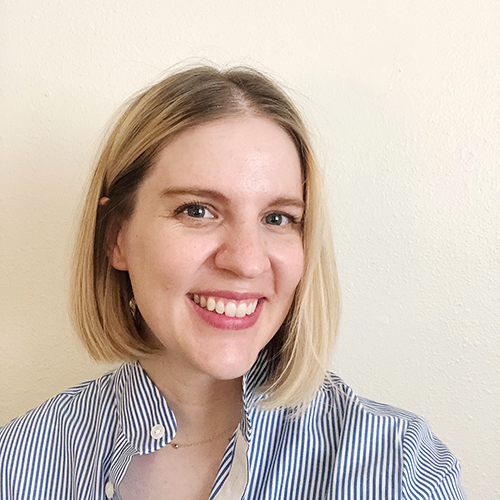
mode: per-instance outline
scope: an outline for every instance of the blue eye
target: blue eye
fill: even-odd
[[[179,215],[183,214],[190,218],[194,219],[215,218],[212,212],[204,205],[200,203],[188,203],[181,206],[174,211],[175,215]]]
[[[284,225],[288,223],[293,222],[290,217],[284,214],[278,212],[274,212],[266,216],[265,219],[266,223],[271,225],[280,226]]]
[[[192,205],[188,207],[183,211],[190,217],[197,218],[201,218],[205,217],[207,211],[205,207],[201,205]]]

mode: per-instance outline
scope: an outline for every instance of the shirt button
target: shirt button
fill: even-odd
[[[112,483],[110,482],[108,482],[105,487],[105,493],[108,499],[112,499],[114,495],[114,487]]]
[[[165,430],[163,426],[159,424],[157,425],[155,425],[151,430],[151,437],[156,440],[161,439],[165,434]]]

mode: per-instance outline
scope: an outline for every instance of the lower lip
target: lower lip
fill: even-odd
[[[259,300],[255,312],[242,318],[234,317],[229,317],[224,314],[219,314],[215,311],[211,312],[206,309],[201,307],[189,298],[188,299],[195,311],[201,319],[212,327],[225,330],[241,330],[249,328],[255,324],[262,310],[263,305],[263,301]]]

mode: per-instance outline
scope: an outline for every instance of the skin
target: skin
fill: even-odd
[[[141,360],[142,366],[166,397],[176,417],[178,425],[177,442],[186,443],[202,441],[225,429],[235,429],[241,417],[241,378],[253,365],[260,350],[268,343],[284,320],[303,272],[304,260],[300,221],[303,215],[303,194],[300,162],[295,146],[285,131],[267,118],[247,114],[194,127],[180,134],[164,148],[151,172],[138,189],[134,214],[120,229],[110,259],[115,268],[129,272],[136,302],[147,325],[149,335],[162,349],[158,355]],[[176,464],[170,463],[170,467],[184,467],[176,484],[176,475],[155,489],[165,498],[177,490],[175,498],[207,498],[227,442],[225,437],[209,447],[214,450],[197,465],[198,475],[191,478],[185,470],[204,454],[200,446],[172,451],[170,446],[153,454],[158,465],[148,464],[146,470],[168,469],[172,452],[176,453]],[[259,301],[257,321],[247,329],[215,328],[196,312],[193,295],[210,291],[258,294]],[[207,468],[200,484],[195,485],[201,467]],[[183,466],[179,459],[181,450],[187,461]],[[134,459],[129,471],[134,472]]]

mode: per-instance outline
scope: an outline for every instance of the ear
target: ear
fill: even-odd
[[[114,240],[115,242],[109,246],[108,254],[109,260],[112,266],[116,269],[122,271],[128,271],[128,264],[126,256],[124,241],[124,233],[123,228],[118,230],[116,237]]]

